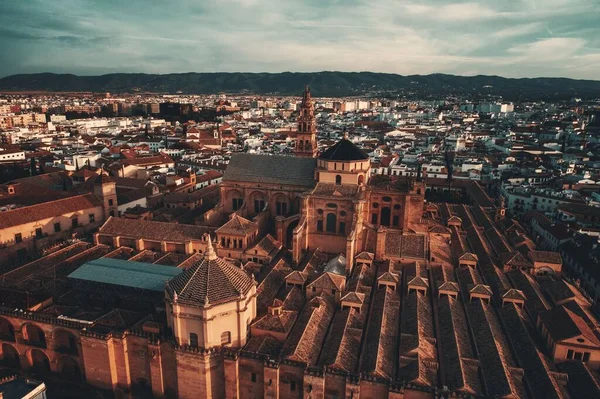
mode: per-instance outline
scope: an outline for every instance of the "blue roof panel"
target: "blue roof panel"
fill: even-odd
[[[100,258],[84,264],[68,276],[70,278],[95,282],[156,291],[163,291],[165,287],[165,282],[170,280],[182,272],[184,270],[175,267],[139,262],[135,262],[109,258]]]

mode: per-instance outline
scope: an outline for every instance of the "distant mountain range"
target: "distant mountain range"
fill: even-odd
[[[165,74],[119,73],[98,76],[78,76],[70,74],[55,74],[49,73],[12,75],[0,79],[0,91],[25,91],[138,93],[142,92],[202,94],[226,93],[268,95],[300,95],[305,85],[309,85],[314,96],[360,96],[364,95],[391,96],[402,96],[422,98],[440,98],[440,96],[467,95],[474,97],[501,96],[506,100],[570,99],[574,97],[589,98],[600,98],[600,81],[578,80],[563,78],[530,78],[514,79],[495,76],[475,76],[469,77],[441,74],[403,76],[395,74],[364,72],[331,72],[297,73],[285,72],[281,73],[199,73]]]

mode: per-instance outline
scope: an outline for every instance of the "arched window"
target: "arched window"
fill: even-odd
[[[0,318],[0,340],[14,342],[15,340],[14,326],[7,320],[3,318]]]
[[[197,347],[198,345],[198,335],[194,333],[190,333],[189,345],[192,347]]]
[[[50,362],[46,354],[42,350],[38,349],[32,349],[30,353],[31,361],[31,366],[34,371],[43,374],[48,374],[51,370],[50,366]]]
[[[364,177],[363,175],[359,175],[358,178],[358,184],[360,185],[364,183]]]
[[[336,180],[336,185],[340,185],[342,181],[342,179],[341,175],[336,175],[335,182]]]
[[[46,341],[45,334],[42,329],[35,325],[31,324],[27,324],[25,328],[27,343],[28,345],[44,348],[46,347]]]
[[[20,367],[20,363],[18,351],[11,345],[3,342],[2,347],[2,355],[1,359],[3,364],[9,367],[17,368]]]
[[[336,223],[337,221],[336,214],[332,213],[329,213],[326,218],[326,231],[329,233],[335,233],[336,231]]]
[[[221,334],[221,345],[226,345],[231,343],[231,333],[230,331],[226,331]]]

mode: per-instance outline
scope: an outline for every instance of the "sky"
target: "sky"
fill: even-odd
[[[468,2],[440,0],[76,0],[3,0],[0,6],[0,77],[20,73],[50,72],[95,75],[118,72],[170,73],[189,72],[264,72],[365,71],[410,74],[446,73],[462,75],[499,75],[509,77],[565,77],[600,80],[600,0],[483,0]]]

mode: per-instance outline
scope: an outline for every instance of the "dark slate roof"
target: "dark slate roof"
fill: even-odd
[[[226,169],[223,177],[223,181],[235,181],[250,182],[270,184],[277,184],[294,185],[307,187],[311,187],[315,185],[314,175],[314,171],[316,167],[316,159],[275,155],[239,154],[234,154],[231,159]]]
[[[173,300],[180,303],[203,307],[235,300],[248,293],[254,284],[252,278],[243,270],[216,256],[210,244],[202,260],[198,262],[172,280],[167,283],[167,291]]]
[[[321,154],[319,158],[332,161],[354,161],[367,160],[370,158],[367,154],[346,138],[344,138],[338,142]]]

